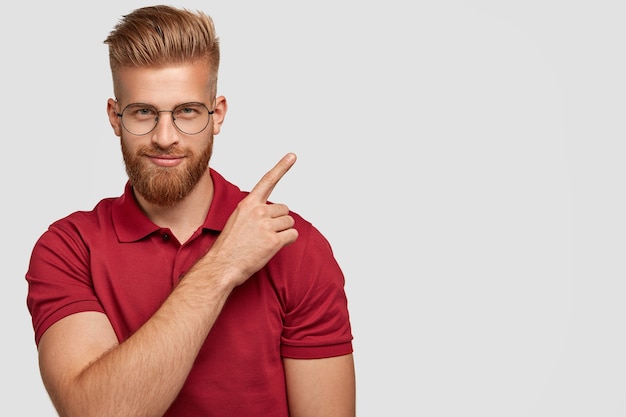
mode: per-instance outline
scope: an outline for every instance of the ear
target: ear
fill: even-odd
[[[213,128],[213,134],[217,134],[219,133],[227,111],[227,102],[225,96],[220,96],[215,99],[214,113],[212,114]]]
[[[107,102],[107,112],[109,119],[111,125],[116,136],[121,137],[121,128],[122,130],[121,121],[121,117],[118,116],[118,105],[116,100],[109,98]]]

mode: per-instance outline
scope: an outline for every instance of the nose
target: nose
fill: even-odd
[[[165,150],[174,144],[178,143],[180,138],[178,129],[174,126],[173,113],[171,110],[163,110],[158,112],[156,124],[151,137],[152,142]],[[169,115],[162,115],[162,113],[169,113]]]

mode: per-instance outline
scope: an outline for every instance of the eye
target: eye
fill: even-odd
[[[153,119],[157,117],[158,113],[155,108],[148,106],[140,104],[132,105],[127,107],[124,111],[124,116],[132,117],[132,118],[140,120]]]
[[[174,110],[174,117],[178,119],[192,119],[197,118],[204,115],[207,111],[205,107],[201,104],[195,103],[186,103],[179,106]]]
[[[152,118],[157,116],[157,114],[156,110],[149,108],[139,108],[133,113],[135,113],[137,117],[144,118]]]

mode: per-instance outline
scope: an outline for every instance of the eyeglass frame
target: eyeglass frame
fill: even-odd
[[[114,113],[122,119],[121,124],[124,130],[135,136],[144,136],[149,134],[157,127],[159,119],[159,114],[163,112],[169,112],[172,116],[171,118],[172,124],[178,131],[186,135],[190,135],[190,136],[199,134],[207,128],[211,120],[211,116],[216,111],[208,109],[207,105],[201,102],[187,102],[177,105],[171,110],[159,110],[153,105],[146,103],[136,102],[138,103],[131,103],[124,107],[120,113]],[[196,105],[200,105],[206,109],[209,116],[206,125],[199,131],[195,133],[188,133],[182,130],[175,122],[175,118],[173,114],[176,109],[190,104]],[[144,105],[147,107],[153,108],[157,113],[154,125],[148,132],[140,134],[132,133],[125,125],[123,119],[123,115],[126,109],[131,106],[135,106],[138,105]]]

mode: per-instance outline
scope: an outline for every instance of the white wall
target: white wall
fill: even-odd
[[[625,253],[626,245],[625,150],[625,8],[620,1],[408,1],[366,2],[330,0],[303,3],[284,1],[170,2],[212,14],[224,48],[219,90],[231,103],[226,123],[216,142],[213,167],[247,190],[286,152],[295,151],[300,159],[272,195],[316,224],[328,236],[345,271],[353,325],[358,382],[359,417],[398,416],[623,416],[626,412]],[[2,415],[55,416],[40,380],[30,319],[25,305],[26,285],[24,277],[33,243],[51,222],[75,210],[91,209],[100,198],[120,195],[125,179],[119,146],[105,118],[106,99],[112,95],[104,39],[121,15],[150,2],[49,2],[41,1],[5,4],[0,34],[2,49],[2,194],[4,289],[0,294],[3,336],[0,379]]]

